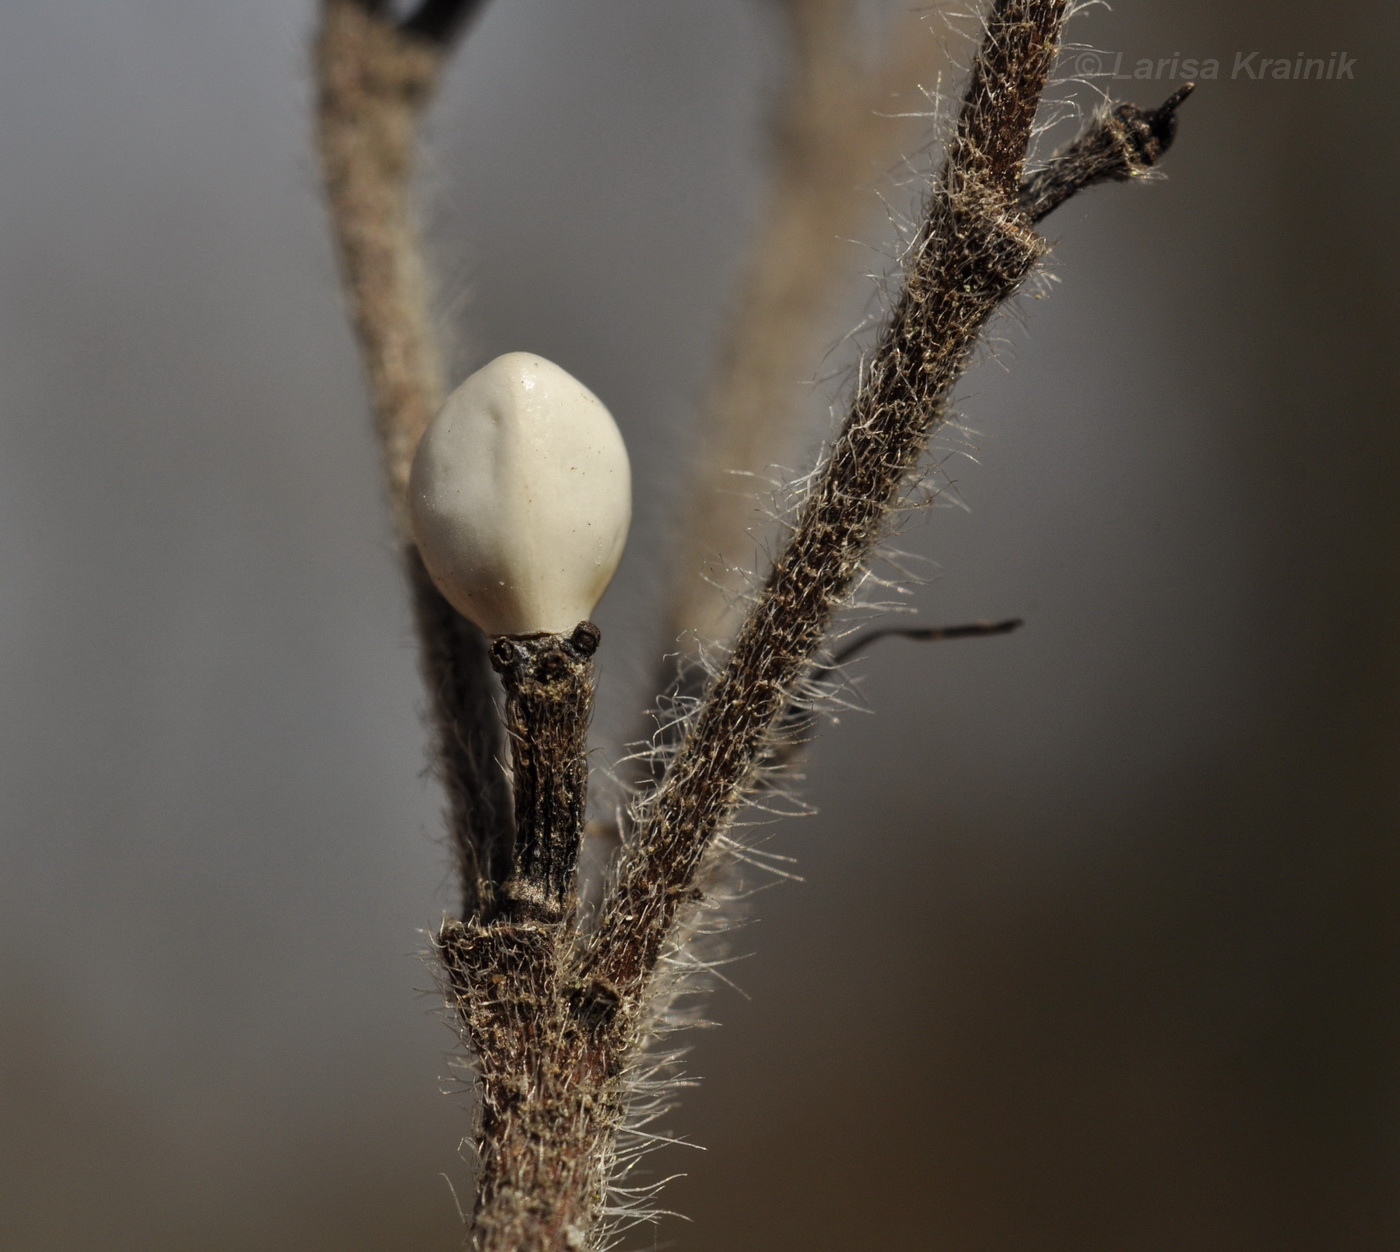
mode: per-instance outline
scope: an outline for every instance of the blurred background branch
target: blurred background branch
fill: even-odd
[[[831,336],[830,317],[839,290],[850,287],[859,254],[850,242],[868,230],[877,202],[874,186],[927,138],[928,116],[929,102],[921,92],[940,72],[939,48],[923,10],[899,14],[870,51],[856,0],[774,0],[791,51],[787,73],[771,111],[771,182],[764,211],[751,241],[734,308],[724,331],[720,364],[697,423],[689,491],[682,506],[665,629],[665,646],[727,640],[741,611],[736,599],[751,581],[755,548],[769,529],[759,498],[762,480],[801,449],[807,430],[809,388]]]
[[[399,23],[387,5],[355,0],[323,0],[315,61],[317,85],[317,140],[332,228],[339,249],[343,281],[367,379],[386,474],[388,495],[400,536],[421,649],[421,665],[432,708],[433,758],[447,797],[450,843],[461,888],[463,915],[471,915],[490,895],[503,874],[511,843],[509,788],[499,765],[502,737],[494,696],[496,688],[482,634],[444,601],[426,574],[415,546],[408,539],[405,506],[409,470],[419,438],[445,397],[441,350],[433,326],[430,286],[416,214],[413,187],[422,115],[435,95],[451,41],[481,3],[464,0],[426,0],[412,16]]]

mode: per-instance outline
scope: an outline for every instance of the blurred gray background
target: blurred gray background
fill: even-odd
[[[1001,324],[1006,347],[965,381],[962,409],[979,451],[946,466],[966,510],[937,509],[900,541],[938,564],[913,601],[928,621],[1022,614],[1028,626],[1010,639],[877,649],[860,669],[871,716],[843,716],[813,751],[806,794],[821,814],[772,832],[806,880],[762,894],[732,946],[740,961],[688,1063],[702,1079],[670,1124],[708,1151],[670,1153],[656,1167],[687,1172],[664,1201],[692,1218],[633,1239],[683,1249],[937,1248],[948,1252],[1386,1249],[1400,1246],[1400,620],[1400,431],[1396,424],[1396,8],[1377,0],[1338,7],[1129,0],[1078,19],[1072,37],[1113,54],[1222,58],[1222,76],[1188,104],[1165,183],[1099,189],[1049,220],[1056,288]],[[310,3],[77,0],[0,12],[0,806],[0,1243],[8,1252],[452,1249],[461,1235],[446,1175],[466,1200],[466,1096],[438,1094],[452,1044],[418,953],[449,899],[409,626],[308,144]],[[451,327],[465,369],[505,349],[536,350],[576,373],[613,408],[637,462],[637,523],[623,571],[605,603],[599,759],[612,758],[646,700],[680,463],[764,186],[766,112],[784,68],[781,32],[760,0],[579,3],[497,0],[465,44],[431,120],[428,203]],[[1235,53],[1355,55],[1354,81],[1232,80]],[[836,333],[863,315],[893,236],[873,192]],[[1172,89],[1164,80],[1115,87],[1147,105]]]

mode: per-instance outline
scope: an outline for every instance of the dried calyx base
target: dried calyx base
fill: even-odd
[[[512,921],[537,920],[560,923],[576,909],[575,878],[587,797],[587,732],[592,712],[594,683],[592,658],[602,636],[594,623],[582,622],[568,635],[499,636],[491,645],[490,659],[506,690],[505,723],[512,754],[515,831],[512,873],[501,889],[500,914]]]
[[[1170,145],[1185,87],[1155,111],[1123,105],[1092,120],[1080,138],[1028,175],[1026,153],[1066,17],[1066,0],[994,0],[942,167],[932,180],[925,218],[904,259],[903,287],[860,377],[848,418],[811,478],[790,533],[728,654],[685,723],[659,779],[640,786],[613,879],[588,926],[581,923],[575,879],[586,784],[585,744],[597,631],[585,622],[569,633],[497,639],[488,656],[505,685],[515,816],[503,792],[485,642],[437,594],[415,557],[409,557],[453,836],[462,871],[463,913],[441,929],[436,946],[465,1043],[474,1057],[480,1089],[479,1174],[470,1238],[474,1252],[560,1252],[607,1247],[615,1232],[609,1198],[623,1122],[635,1115],[637,1084],[675,982],[670,976],[731,822],[753,790],[819,658],[830,623],[888,528],[937,428],[946,420],[951,393],[992,318],[1023,286],[1049,247],[1034,225],[1085,186],[1147,174]],[[427,64],[424,35],[392,20],[387,5],[325,0],[326,34],[322,42],[322,150],[347,280],[384,430],[392,482],[403,483],[402,449],[415,437],[436,382],[423,373],[393,372],[409,357],[379,323],[401,303],[416,300],[413,268],[383,263],[407,238],[400,217],[408,164],[399,143],[406,114],[421,111],[427,88],[389,91],[392,126],[376,128],[376,94],[397,81],[374,64]],[[364,214],[375,203],[397,224],[387,240]]]

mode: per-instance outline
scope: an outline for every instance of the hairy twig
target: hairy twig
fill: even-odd
[[[317,135],[324,183],[340,253],[345,285],[366,371],[394,509],[400,518],[411,460],[423,430],[444,399],[438,346],[432,330],[428,286],[411,204],[411,187],[419,121],[438,81],[445,53],[439,45],[406,35],[374,6],[347,0],[325,0],[315,59],[318,86]]]
[[[422,0],[418,7],[400,23],[399,29],[406,35],[426,40],[446,48],[460,35],[466,25],[486,5],[486,0]]]
[[[1038,222],[1079,191],[1103,181],[1122,181],[1148,175],[1172,144],[1177,128],[1176,110],[1195,91],[1195,83],[1185,83],[1156,109],[1142,109],[1133,104],[1124,104],[1099,115],[1083,135],[1052,156],[1045,166],[1024,180],[1020,191],[1021,203],[1033,221]]]
[[[1058,44],[1065,8],[1063,0],[1000,0],[991,13],[942,172],[931,196],[926,221],[910,250],[905,284],[877,350],[865,368],[850,416],[818,471],[789,543],[777,562],[655,795],[649,799],[635,838],[624,849],[618,883],[590,944],[586,968],[634,1012],[641,1012],[650,979],[685,900],[693,891],[712,841],[740,805],[755,762],[824,638],[832,613],[844,600],[863,562],[884,535],[896,500],[946,411],[948,396],[992,314],[1018,290],[1046,249],[1020,205],[1018,192],[1035,114]]]
[[[493,923],[448,921],[438,935],[437,948],[464,1037],[475,1058],[479,1085],[478,1176],[470,1236],[473,1252],[565,1252],[596,1247],[618,1128],[626,1107],[618,1050],[607,1043],[608,1004],[578,991],[569,981],[572,929],[547,922],[498,920]]]

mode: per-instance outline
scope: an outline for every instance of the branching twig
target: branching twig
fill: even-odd
[[[1022,181],[1020,195],[1022,204],[1033,221],[1038,222],[1076,193],[1102,181],[1122,181],[1146,175],[1160,160],[1175,139],[1178,107],[1195,91],[1195,83],[1186,83],[1156,109],[1142,109],[1133,104],[1124,104],[1099,116],[1083,135],[1052,156],[1045,166]]]
[[[621,1128],[667,988],[663,959],[680,957],[689,918],[726,829],[752,789],[804,680],[810,679],[830,624],[894,516],[987,323],[1024,283],[1048,247],[1032,224],[1057,204],[1092,182],[1140,174],[1166,149],[1181,93],[1155,112],[1120,107],[1029,179],[1023,171],[1034,120],[1065,20],[1066,0],[995,0],[923,225],[907,251],[903,289],[861,377],[848,419],[813,476],[790,536],[660,781],[634,805],[633,828],[592,930],[581,927],[574,893],[586,774],[584,755],[596,630],[584,622],[569,635],[503,636],[491,654],[503,677],[513,757],[517,831],[512,831],[500,770],[491,769],[493,723],[482,639],[437,597],[416,559],[411,567],[466,893],[463,919],[444,923],[436,945],[465,1041],[476,1059],[480,1090],[479,1169],[470,1243],[476,1252],[566,1252],[603,1246],[607,1188]],[[401,507],[409,457],[440,392],[408,202],[414,124],[436,80],[445,35],[467,6],[427,2],[402,26],[379,3],[327,0],[319,55],[321,144],[328,191],[396,504]],[[810,0],[810,8],[842,9],[844,0]]]
[[[823,641],[829,621],[881,537],[987,321],[1021,286],[1045,250],[1019,197],[1027,145],[1064,20],[1064,0],[999,0],[993,9],[947,158],[931,195],[927,220],[909,252],[905,288],[863,376],[848,420],[817,473],[789,540],[655,793],[644,800],[595,930],[576,940],[566,929],[533,923],[448,925],[440,939],[460,1017],[479,1060],[484,1113],[475,1243],[478,1252],[551,1252],[596,1244],[604,1181],[626,1103],[627,1072],[646,1039],[661,958],[676,950],[712,848],[744,797],[778,723]]]

